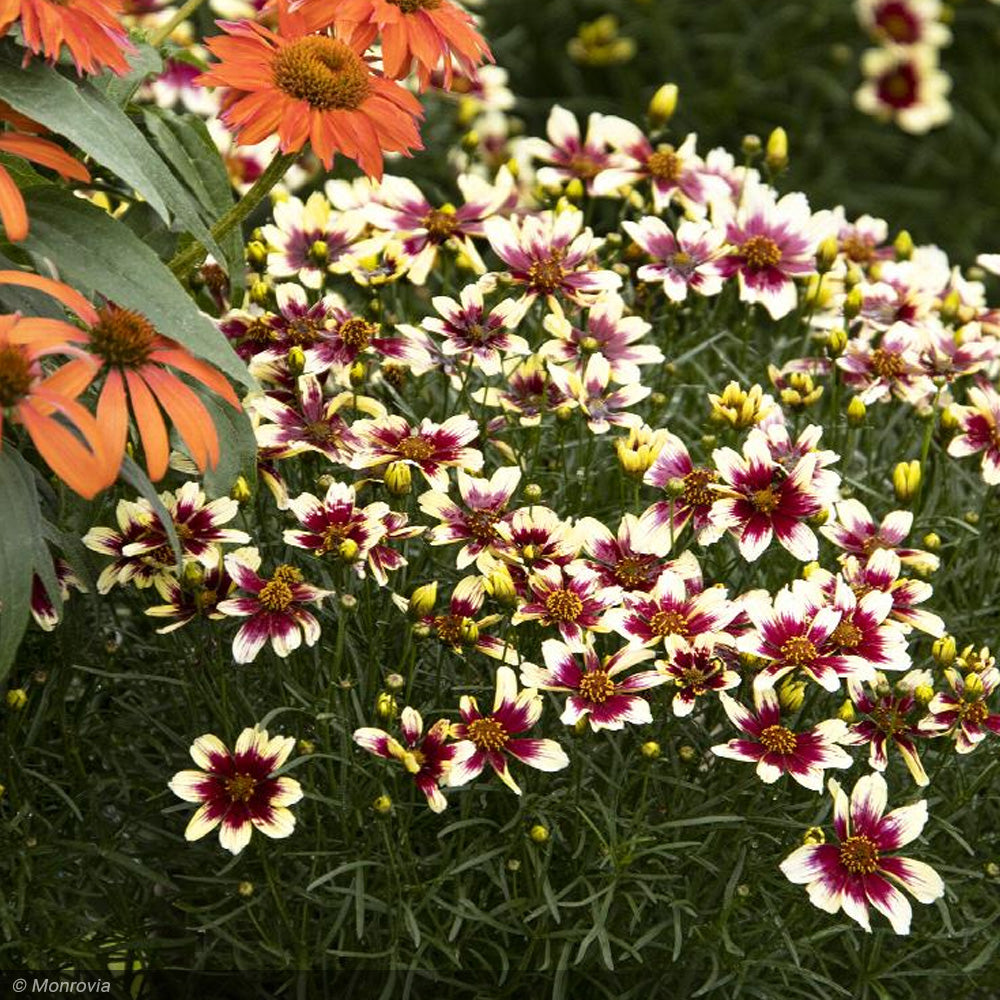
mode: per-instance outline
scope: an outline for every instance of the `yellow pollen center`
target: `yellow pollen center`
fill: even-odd
[[[569,171],[582,180],[591,180],[599,174],[603,169],[602,165],[589,156],[582,154],[577,154],[570,159],[567,165]]]
[[[666,147],[658,150],[650,155],[646,161],[646,168],[652,177],[658,180],[669,181],[675,181],[679,178],[682,168],[682,160],[671,147]]]
[[[258,595],[259,602],[267,611],[276,612],[284,612],[293,601],[293,594],[290,586],[282,580],[272,579],[262,589]]]
[[[357,109],[371,94],[371,74],[362,59],[345,43],[327,36],[307,36],[288,43],[277,51],[272,62],[272,78],[276,87],[289,96],[306,102],[312,108],[322,111]]]
[[[750,502],[757,511],[764,514],[772,514],[779,505],[780,499],[773,487],[770,486],[763,489],[755,491],[750,498]]]
[[[569,590],[561,589],[551,593],[546,597],[545,606],[550,618],[556,621],[564,621],[569,622],[576,621],[583,610],[583,602],[576,594]]]
[[[556,249],[549,258],[533,262],[528,271],[530,284],[544,294],[551,294],[561,286],[566,272],[561,263],[563,252]]]
[[[29,392],[32,382],[31,364],[25,351],[19,345],[8,345],[0,348],[0,409],[13,406],[22,400]]]
[[[865,835],[857,835],[848,838],[840,845],[839,852],[840,861],[851,874],[872,874],[878,871],[880,854],[877,846],[873,840]]]
[[[877,706],[870,714],[871,719],[880,730],[886,734],[890,735],[903,731],[906,727],[905,721],[900,718],[896,710],[883,706]]]
[[[461,643],[463,618],[456,615],[447,615],[434,618],[434,628],[439,639],[446,644],[457,646]]]
[[[785,641],[782,645],[780,651],[783,662],[797,666],[807,665],[815,660],[818,654],[815,645],[807,638],[800,636],[796,636]]]
[[[740,252],[749,268],[753,270],[760,270],[778,265],[782,258],[782,252],[773,239],[760,235],[754,235],[747,239],[740,247]]]
[[[680,676],[675,679],[676,686],[684,688],[690,688],[693,694],[698,695],[705,694],[708,689],[706,683],[714,671],[704,669],[698,666],[690,666],[682,669]]]
[[[902,358],[898,353],[885,350],[877,347],[872,353],[871,360],[871,368],[880,378],[893,379],[897,378],[904,372],[905,364]]]
[[[248,802],[252,796],[257,784],[256,779],[249,775],[240,773],[225,780],[225,790],[233,802]]]
[[[426,460],[434,453],[434,448],[433,444],[418,436],[412,436],[401,440],[398,446],[398,451],[404,458],[417,461]]]
[[[690,506],[707,506],[712,504],[715,499],[714,492],[707,488],[709,484],[717,481],[718,476],[714,471],[707,469],[695,469],[683,477],[684,489],[682,496],[683,502]]]
[[[442,242],[454,234],[457,229],[458,224],[453,213],[438,209],[433,209],[423,219],[423,225],[430,237],[436,241]]]
[[[834,643],[843,648],[853,648],[859,645],[863,637],[863,633],[859,627],[853,623],[848,621],[841,621],[831,634],[831,639]]]
[[[320,444],[330,444],[334,443],[339,439],[339,435],[330,424],[323,420],[317,420],[307,424],[304,429],[303,435],[308,441]]]
[[[644,564],[640,559],[633,557],[625,557],[618,562],[613,571],[615,579],[623,586],[633,588],[648,581],[649,575]]]
[[[508,736],[504,727],[499,721],[492,717],[488,717],[475,720],[467,725],[468,738],[473,742],[478,749],[488,751],[494,751],[502,749],[508,741]]]
[[[372,339],[378,332],[378,326],[357,317],[352,317],[341,324],[338,330],[339,335],[346,346],[354,351],[361,351],[368,347]]]
[[[328,526],[323,530],[321,546],[316,550],[320,554],[326,553],[331,551],[338,550],[348,533],[351,526],[348,524],[333,524]]]
[[[657,636],[677,635],[684,637],[689,636],[689,629],[688,622],[685,616],[679,612],[670,610],[656,612],[649,621],[649,629]]]
[[[762,745],[768,752],[783,754],[790,754],[795,751],[797,744],[796,734],[781,725],[771,725],[762,730],[759,738]]]
[[[852,234],[841,240],[840,249],[848,259],[857,263],[868,263],[875,257],[874,247],[871,242],[856,234]]]
[[[989,715],[986,705],[981,701],[975,701],[973,702],[962,702],[958,707],[957,711],[960,718],[963,722],[968,722],[976,725],[980,725],[986,721]]]
[[[293,566],[286,564],[281,564],[275,570],[272,577],[273,581],[279,581],[288,584],[301,582],[303,578],[302,572]]]
[[[604,670],[596,670],[584,674],[579,683],[580,694],[589,701],[596,704],[603,704],[615,693],[615,684]]]
[[[321,328],[316,321],[308,317],[298,317],[289,322],[284,332],[286,338],[293,346],[306,347],[312,346],[321,337]]]
[[[91,351],[100,357],[109,365],[136,369],[146,363],[155,344],[156,330],[143,315],[137,312],[112,306],[108,306],[98,310],[99,321],[89,331]]]
[[[500,511],[486,510],[477,510],[466,514],[466,525],[471,535],[479,541],[489,541],[498,537],[494,526],[500,515]]]

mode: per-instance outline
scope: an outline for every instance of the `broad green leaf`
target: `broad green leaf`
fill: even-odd
[[[109,71],[92,79],[93,85],[118,106],[123,106],[128,102],[145,79],[151,75],[162,72],[164,64],[163,59],[158,51],[149,44],[133,40],[137,50],[128,57],[130,71],[122,77]]]
[[[124,225],[96,207],[53,186],[25,192],[32,231],[20,246],[55,266],[62,279],[88,293],[97,292],[121,306],[142,312],[164,336],[170,337],[248,387],[255,385],[245,366],[209,317],[202,313],[163,262]]]
[[[256,469],[257,443],[249,418],[243,410],[237,410],[226,403],[206,393],[200,393],[201,399],[212,416],[220,440],[220,460],[215,470],[207,469],[202,478],[205,490],[211,498],[229,494],[238,476],[242,474],[253,490],[257,480]]]
[[[167,221],[175,220],[218,257],[222,256],[201,215],[197,203],[172,173],[138,128],[118,106],[91,83],[71,81],[53,68],[35,60],[25,68],[9,48],[0,48],[0,97],[17,110],[67,138],[133,188]]]
[[[30,611],[30,598],[36,555],[36,546],[41,544],[41,519],[32,471],[8,442],[7,447],[0,451],[0,523],[0,681],[7,676],[28,623]]]

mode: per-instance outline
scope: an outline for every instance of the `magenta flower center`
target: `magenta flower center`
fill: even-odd
[[[795,751],[797,744],[797,738],[795,733],[780,725],[771,725],[762,730],[759,738],[762,745],[768,752],[783,754],[790,754]]]
[[[899,109],[909,107],[917,102],[917,94],[918,82],[917,72],[911,63],[903,63],[884,74],[877,80],[877,89],[879,98],[891,107]]]
[[[782,251],[774,240],[769,237],[761,235],[753,235],[740,245],[740,252],[750,270],[761,270],[775,266],[782,260]]]
[[[580,694],[589,701],[598,704],[602,704],[615,693],[615,684],[604,670],[595,670],[584,674],[579,683]]]
[[[411,460],[420,461],[428,459],[433,454],[435,449],[432,443],[418,436],[410,436],[400,441],[398,445],[398,452],[405,458]]]
[[[646,159],[646,168],[652,177],[658,180],[669,181],[675,181],[679,178],[682,168],[682,160],[670,146],[661,146]]]
[[[28,394],[32,383],[31,365],[26,353],[20,345],[10,345],[0,348],[0,409],[14,406]]]
[[[551,592],[545,599],[545,606],[550,618],[555,621],[561,621],[572,622],[577,620],[583,610],[583,603],[578,595],[569,590],[562,589]]]
[[[561,263],[565,252],[560,248],[554,248],[548,257],[534,262],[530,265],[528,273],[530,285],[546,295],[554,292],[562,285],[566,272]]]
[[[233,802],[248,802],[252,796],[257,785],[257,780],[249,774],[239,773],[225,780],[225,790]]]
[[[782,644],[780,651],[783,662],[797,666],[807,665],[815,660],[818,655],[815,645],[808,639],[802,636],[797,636],[788,639]]]
[[[475,744],[478,749],[486,751],[496,751],[502,749],[508,741],[508,736],[503,724],[493,717],[485,717],[474,721],[468,724],[467,731],[469,739]]]
[[[872,874],[877,871],[880,854],[876,843],[866,835],[858,835],[847,838],[839,847],[839,857],[841,862],[851,874]]]
[[[676,635],[684,637],[689,636],[689,628],[687,619],[682,613],[672,610],[664,610],[655,613],[651,618],[649,624],[650,631],[659,636]]]

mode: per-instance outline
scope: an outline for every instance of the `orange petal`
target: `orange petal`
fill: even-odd
[[[20,191],[5,168],[0,167],[0,220],[3,224],[8,241],[17,242],[26,238],[28,234],[28,218],[24,201]]]
[[[18,416],[28,432],[38,452],[55,474],[73,490],[87,499],[91,499],[108,485],[105,469],[99,457],[85,447],[77,437],[64,425],[52,417],[41,414],[28,402],[18,408]],[[92,432],[99,435],[95,421]]]
[[[125,374],[133,411],[140,435],[146,460],[147,472],[151,481],[156,482],[162,478],[167,469],[169,457],[169,443],[166,428],[158,405],[148,387],[138,374],[128,370]]]
[[[0,270],[0,284],[14,284],[39,290],[55,298],[75,313],[87,324],[95,325],[100,321],[96,309],[83,295],[64,283],[26,272],[11,270]],[[6,173],[0,169],[0,174]]]
[[[122,374],[117,370],[112,370],[108,375],[98,401],[97,410],[97,417],[105,445],[105,458],[110,472],[117,478],[121,465],[127,439],[129,423],[128,404]]]
[[[55,143],[41,138],[13,133],[0,134],[0,149],[57,171],[65,178],[88,182],[92,178],[86,167]]]
[[[230,383],[219,371],[207,363],[195,358],[187,352],[179,349],[158,349],[151,353],[150,359],[172,366],[197,379],[236,408],[240,408],[239,400]]]
[[[214,424],[209,413],[195,393],[175,376],[152,366],[146,366],[143,370],[144,377],[173,422],[200,470],[210,466],[214,468],[218,461],[219,447]]]

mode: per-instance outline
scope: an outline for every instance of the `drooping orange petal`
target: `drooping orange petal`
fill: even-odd
[[[170,348],[162,348],[151,352],[150,359],[176,368],[197,379],[236,408],[240,408],[239,400],[229,381],[215,368],[180,349]]]
[[[128,406],[123,378],[120,370],[111,370],[108,375],[98,400],[97,417],[106,447],[105,456],[109,469],[117,479],[125,449],[128,432],[129,421]]]
[[[59,146],[50,141],[32,136],[10,133],[0,135],[0,149],[57,171],[64,177],[85,182],[90,181],[91,177],[86,167]]]
[[[0,284],[14,284],[39,290],[55,298],[72,311],[82,320],[89,325],[96,325],[100,320],[95,308],[81,293],[61,282],[28,272],[12,270],[0,270]]]
[[[171,419],[185,443],[193,459],[201,471],[218,464],[219,448],[215,427],[210,415],[195,393],[175,376],[148,364],[143,370],[145,380]]]
[[[136,372],[126,370],[125,375],[132,407],[145,455],[148,475],[151,481],[156,482],[162,478],[167,469],[169,457],[169,440],[165,424],[158,404],[144,381]]]
[[[25,203],[19,189],[5,168],[0,167],[0,217],[8,240],[15,242],[23,240],[27,237],[29,224]]]
[[[77,327],[71,325],[65,321],[43,317],[22,317],[11,335],[11,341],[36,346],[44,345],[48,348],[61,344],[66,347],[67,352],[81,355],[85,353],[78,347],[69,346],[75,343],[82,343],[88,340],[86,334]]]
[[[17,415],[27,430],[38,452],[56,475],[72,489],[87,499],[91,499],[108,485],[105,469],[99,457],[85,447],[73,432],[53,417],[42,414],[28,401],[18,406]],[[86,437],[99,434],[95,421],[92,428],[81,427],[80,431]]]

